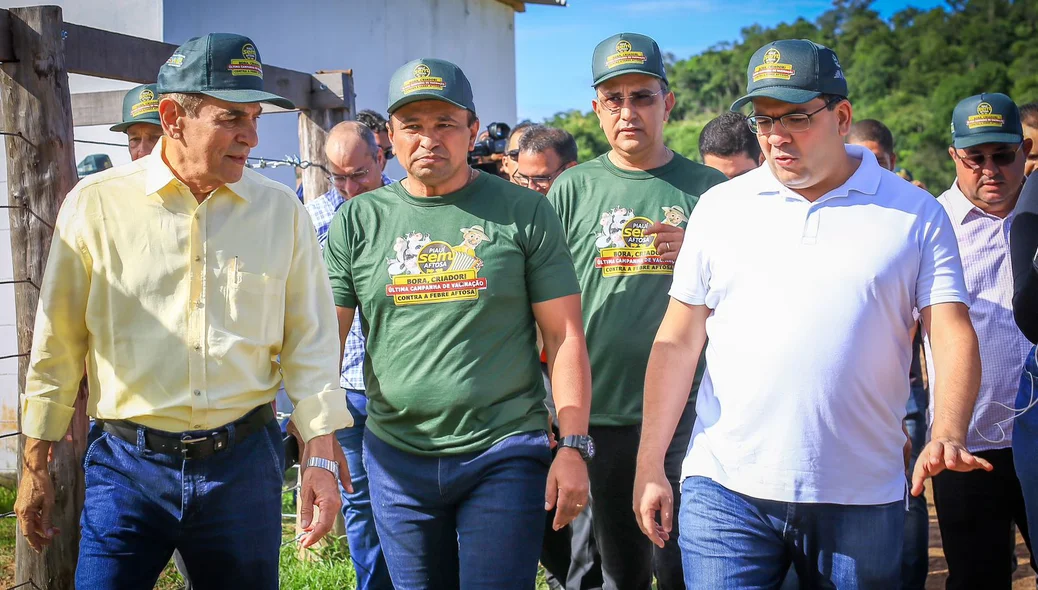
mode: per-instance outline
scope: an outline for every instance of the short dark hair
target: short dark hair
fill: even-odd
[[[747,117],[740,113],[734,112],[727,112],[710,121],[702,130],[698,144],[701,157],[708,155],[726,157],[738,154],[744,154],[755,162],[759,161],[761,150],[757,138],[749,128],[747,122]]]
[[[375,133],[385,132],[387,129],[387,120],[382,115],[375,111],[368,109],[357,112],[356,121],[360,123]]]
[[[577,162],[578,156],[578,147],[574,138],[570,133],[563,129],[541,125],[530,125],[520,139],[518,148],[520,152],[541,153],[549,149],[554,150],[561,160],[562,166]]]
[[[529,128],[535,126],[535,124],[529,120],[525,120],[518,123],[510,130],[506,140],[506,145],[510,144],[513,137],[516,133]]]
[[[1038,102],[1030,102],[1019,107],[1020,116],[1023,124],[1029,127],[1038,127]]]
[[[847,137],[847,142],[856,142],[869,141],[877,143],[884,152],[894,155],[894,139],[890,130],[880,121],[873,119],[865,119],[853,123]]]

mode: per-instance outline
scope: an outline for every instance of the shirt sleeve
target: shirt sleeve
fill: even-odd
[[[348,221],[347,216],[350,206],[348,202],[342,206],[333,219],[327,233],[327,237],[324,247],[324,259],[331,285],[331,289],[335,306],[354,309],[358,306],[352,275],[352,253],[347,234]]]
[[[533,304],[557,298],[579,293],[580,289],[571,255],[559,217],[550,205],[542,197],[537,197],[533,218],[526,231],[526,263],[525,270],[527,290]]]
[[[951,221],[943,207],[935,201],[931,201],[928,206],[929,210],[924,212],[925,218],[921,235],[920,265],[916,285],[916,308],[920,310],[933,305],[952,302],[959,302],[969,305],[970,301],[965,283],[958,245]]]
[[[352,425],[352,419],[345,403],[345,392],[339,385],[340,364],[337,320],[333,305],[329,280],[322,263],[317,238],[310,219],[300,203],[298,207],[294,228],[295,240],[293,256],[286,284],[285,329],[280,359],[286,392],[295,406],[292,419],[305,441]]]
[[[58,214],[39,297],[22,409],[21,430],[28,437],[42,440],[57,441],[62,439],[73,416],[76,397],[84,373],[88,342],[86,312],[91,280],[92,260],[87,251],[81,234],[83,218],[80,212],[80,195],[74,190],[63,203]]]
[[[675,265],[672,283],[669,294],[672,298],[690,305],[709,305],[714,308],[718,303],[711,298],[708,251],[709,229],[711,225],[710,201],[712,192],[708,191],[699,200],[696,206],[691,211],[687,222],[680,252]],[[713,305],[708,304],[708,300],[712,301]]]
[[[1038,175],[1033,174],[1025,185],[1017,204],[1010,232],[1011,255],[1015,285],[1013,302],[1015,318],[1020,329],[1031,342],[1038,342]]]

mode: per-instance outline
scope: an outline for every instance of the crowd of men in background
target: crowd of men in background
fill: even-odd
[[[479,129],[471,87],[459,67],[439,59],[414,60],[393,74],[387,118],[370,109],[328,131],[324,165],[331,189],[305,204],[306,232],[286,206],[262,228],[292,222],[298,258],[264,270],[232,245],[213,276],[229,282],[220,330],[255,341],[277,369],[249,387],[262,392],[226,421],[191,425],[170,408],[191,407],[206,395],[205,361],[191,357],[182,400],[104,401],[126,366],[92,384],[102,401],[91,438],[79,579],[91,587],[114,588],[129,578],[146,584],[175,549],[179,570],[199,588],[220,587],[213,560],[192,544],[211,523],[167,499],[189,484],[176,467],[281,452],[247,438],[271,425],[265,409],[283,375],[277,410],[298,410],[286,428],[300,439],[303,465],[335,474],[359,588],[531,588],[537,560],[546,568],[550,586],[569,590],[673,588],[924,588],[928,570],[929,517],[922,484],[930,475],[951,588],[1008,588],[1016,565],[1014,524],[1030,549],[1038,508],[1038,419],[1034,413],[1036,249],[1033,239],[1038,180],[1024,181],[1038,165],[1038,102],[1019,107],[998,92],[964,98],[953,112],[950,153],[956,181],[935,200],[899,168],[894,136],[880,120],[855,121],[842,68],[832,50],[803,39],[771,42],[750,58],[746,95],[701,130],[698,164],[665,146],[662,131],[674,103],[659,46],[649,37],[623,32],[599,43],[592,57],[594,108],[611,150],[581,164],[575,139],[563,129],[520,123],[508,135],[499,173],[515,187],[470,169],[465,157]],[[260,66],[256,47],[244,37],[211,35],[177,50],[154,84],[127,93],[122,124],[136,168],[91,180],[63,208],[50,265],[72,273],[71,287],[45,281],[40,308],[56,310],[36,343],[27,388],[28,437],[48,442],[67,428],[71,378],[88,354],[86,334],[100,328],[83,298],[89,281],[74,279],[96,249],[95,207],[108,193],[196,204],[245,209],[255,196],[284,197],[255,177],[223,171],[248,153],[225,147],[256,142],[252,106],[282,100],[234,77],[215,90],[198,82],[216,62],[237,73]],[[18,512],[34,548],[53,536],[37,445]],[[122,482],[121,471],[166,482],[157,494],[162,513],[146,526],[117,518],[156,510],[145,493],[99,497]],[[236,568],[258,563],[251,587],[276,587],[276,544],[220,555]],[[329,385],[303,354],[320,346],[342,359],[339,380]],[[184,140],[193,133],[221,139],[231,161],[208,162]],[[120,278],[121,288],[162,305],[149,269]],[[324,493],[331,481],[309,479],[303,506],[339,509]],[[210,339],[247,376],[257,355]],[[284,316],[282,330],[242,327],[256,310]],[[184,229],[197,264],[208,264],[196,231]],[[408,175],[396,183],[383,172],[396,156]],[[257,293],[284,306],[268,310],[238,291]],[[341,386],[349,417],[328,410]],[[334,300],[312,305],[301,293],[315,289]],[[231,468],[213,463],[198,472],[201,479]],[[326,263],[312,277],[306,261],[321,255]],[[258,500],[230,510],[243,516],[264,504]],[[307,520],[308,545],[324,532]],[[197,343],[195,317],[181,339]],[[119,327],[136,331],[148,310]],[[112,557],[122,551],[141,559],[133,565]],[[215,130],[244,124],[226,138]]]

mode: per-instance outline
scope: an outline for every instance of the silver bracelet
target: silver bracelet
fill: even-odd
[[[307,463],[306,467],[316,467],[324,469],[332,473],[336,479],[339,479],[339,465],[334,461],[319,457],[310,457]]]

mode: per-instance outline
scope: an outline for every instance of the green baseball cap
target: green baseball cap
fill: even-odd
[[[804,104],[824,94],[848,97],[847,82],[836,54],[829,48],[808,40],[780,40],[768,44],[756,51],[750,60],[747,73],[747,94],[733,103],[730,110],[737,111],[754,98],[764,97],[792,104]]]
[[[1023,135],[1019,109],[1009,96],[999,93],[984,93],[961,100],[955,108],[952,117],[952,130],[953,144],[955,148],[963,149],[986,143],[997,143],[1018,144],[1023,141]]]
[[[192,38],[175,50],[159,71],[157,86],[158,93],[199,93],[232,103],[253,103],[264,102],[288,109],[294,109],[295,105],[287,99],[263,90],[263,75],[261,59],[255,44],[246,36],[228,33],[211,33],[203,37]]]
[[[635,33],[620,33],[607,38],[598,44],[593,52],[592,65],[593,87],[597,87],[602,82],[623,74],[638,73],[656,77],[666,83],[667,79],[663,59],[658,44],[650,37]]]
[[[130,126],[140,123],[161,126],[158,107],[159,101],[156,84],[148,84],[135,87],[124,96],[122,107],[122,122],[110,127],[110,131],[117,132],[125,132]]]
[[[448,61],[434,58],[422,58],[408,62],[396,70],[390,79],[389,88],[389,105],[387,110],[389,114],[410,103],[423,100],[438,100],[446,102],[475,113],[472,88],[467,78],[460,67]]]

